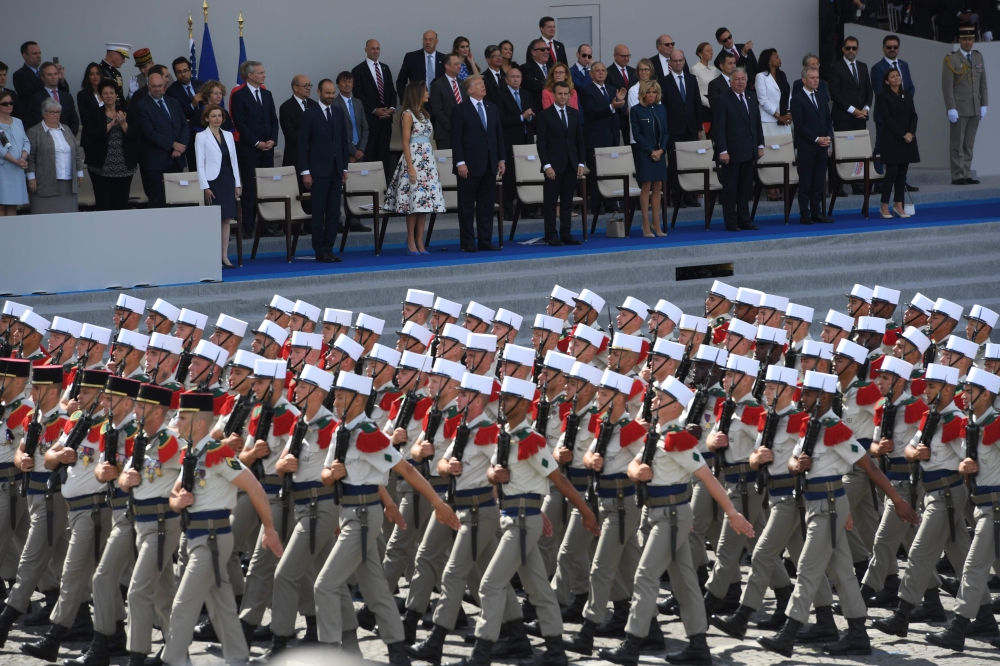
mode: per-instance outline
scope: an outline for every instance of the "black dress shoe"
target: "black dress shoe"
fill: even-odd
[[[477,247],[475,246],[464,246],[460,248],[462,252],[467,252],[474,253],[479,251]]]
[[[951,183],[953,185],[964,185],[968,184],[969,179],[958,179],[956,180],[952,180]]]
[[[742,231],[742,228],[738,226],[732,226],[726,225],[724,230],[731,232],[738,232]]]
[[[739,226],[741,230],[759,230],[759,227],[751,223],[743,223],[745,224],[740,224]]]
[[[701,203],[695,195],[684,195],[684,202],[687,207],[700,207]]]
[[[812,217],[812,222],[823,223],[833,223],[836,221],[832,218],[828,217],[824,215],[816,215]]]
[[[686,202],[682,199],[677,201],[676,200],[673,204],[673,208],[687,208],[688,206]]]
[[[565,236],[560,239],[563,245],[581,245],[583,242],[571,236]]]
[[[349,231],[354,232],[370,232],[372,228],[369,228],[357,221],[356,221],[349,226]]]
[[[235,265],[229,264],[222,264],[222,269],[225,270],[235,269],[236,267]]]
[[[965,179],[966,184],[975,185],[980,184],[980,181],[976,179],[970,177]]]
[[[491,243],[489,244],[480,244],[477,249],[480,251],[499,251],[502,249],[498,246]]]
[[[799,224],[804,225],[813,225],[814,223],[810,218],[802,217],[801,216]]]
[[[550,246],[556,247],[565,245],[560,239],[554,237],[546,240],[545,242]]]

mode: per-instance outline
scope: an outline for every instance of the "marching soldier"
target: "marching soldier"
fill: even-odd
[[[1000,438],[1000,427],[993,404],[1000,390],[1000,378],[975,368],[970,374],[966,386],[971,420],[965,424],[966,435],[959,470],[971,483],[973,490],[972,501],[976,508],[973,540],[961,571],[960,589],[956,598],[955,615],[950,625],[942,631],[928,634],[925,639],[933,645],[962,652],[966,636],[996,636],[996,622],[988,604],[983,606],[984,592],[988,593],[987,580],[991,566],[1000,556],[997,552],[997,530],[1000,523],[1000,495],[1000,462],[995,444]],[[978,444],[970,434],[972,428],[978,432]],[[991,643],[996,647],[1000,640],[993,638]]]
[[[176,408],[179,393],[183,388],[181,384],[176,381],[176,371],[183,348],[181,340],[169,335],[153,332],[147,345],[145,361],[146,374],[149,378],[149,383],[171,389],[175,396],[172,408]],[[86,324],[83,328],[86,332]]]
[[[338,373],[342,370],[359,374],[360,365],[358,362],[365,353],[364,347],[342,333],[329,349],[327,354],[325,370],[331,373]]]
[[[145,310],[146,301],[129,296],[125,294],[119,294],[113,313],[113,324],[116,330],[124,330],[137,331],[139,323]]]
[[[439,520],[457,531],[462,525],[453,511],[418,472],[391,445],[390,440],[365,416],[364,407],[371,390],[371,379],[341,371],[337,378],[335,404],[339,425],[334,434],[334,444],[329,448],[321,478],[324,486],[334,486],[334,495],[341,507],[338,538],[316,580],[315,589],[316,605],[325,610],[317,616],[320,643],[342,645],[343,616],[339,601],[347,579],[355,575],[368,605],[377,618],[380,638],[387,644],[390,664],[398,665],[410,663],[405,649],[402,623],[380,562],[374,554],[380,530],[368,528],[370,507],[384,505],[398,526],[402,519],[384,490],[390,469],[394,469],[430,504]]]
[[[654,341],[662,338],[670,340],[674,339],[676,336],[674,332],[679,325],[683,315],[682,311],[677,307],[668,301],[660,299],[654,307],[650,310],[647,325],[651,337]]]
[[[407,290],[407,294],[402,304],[402,324],[404,325],[411,321],[422,326],[427,326],[428,321],[432,314],[432,309],[435,303],[435,295],[431,292],[411,288]]]
[[[782,328],[777,328],[761,324],[757,326],[757,331],[754,344],[753,359],[758,361],[766,374],[766,368],[771,365],[785,366],[783,351],[787,344],[787,332]],[[758,395],[763,395],[763,383],[764,378],[759,375],[754,385],[754,392]]]
[[[20,485],[29,482],[18,474],[19,445],[26,433],[31,422],[28,418],[39,408],[39,395],[44,394],[44,389],[35,390],[32,378],[32,364],[26,359],[0,359],[0,412],[0,425],[4,432],[4,439],[0,448],[0,520],[6,522],[6,529],[0,529],[0,553],[4,553],[16,541],[23,544],[28,534],[28,525],[25,519],[28,509],[19,499]],[[51,385],[51,366],[34,366],[50,368],[41,374],[46,389]]]
[[[570,314],[573,312],[575,305],[574,299],[580,294],[573,292],[558,285],[555,285],[546,304],[545,314],[560,320],[563,322],[562,331],[562,335],[559,341],[558,346],[560,352],[566,353],[569,342],[569,333],[572,327],[569,321]]]
[[[323,362],[322,355],[322,334],[294,331],[291,335],[291,339],[287,361],[287,372],[293,376],[287,382],[287,395],[289,402],[293,400],[294,392],[300,373],[308,366],[317,366]]]
[[[733,313],[733,318],[740,320],[752,325],[756,325],[760,304],[763,297],[764,293],[758,290],[742,287],[740,287],[733,301],[734,308]]]
[[[271,321],[287,333],[290,325],[290,320],[294,310],[294,302],[288,299],[276,294],[266,307],[266,311],[265,320]],[[287,359],[287,346],[285,346],[283,340],[280,356]]]
[[[900,292],[894,289],[876,285],[873,290],[870,308],[869,307],[870,316],[886,319],[886,330],[882,342],[883,353],[889,355],[903,329],[892,318],[899,302]]]
[[[55,316],[49,328],[49,336],[48,351],[50,355],[49,365],[58,365],[63,368],[63,381],[65,382],[71,369],[75,367],[76,353],[79,338],[82,331],[82,324],[63,317]]]
[[[710,330],[706,336],[706,341],[713,345],[720,345],[725,338],[725,332],[728,328],[728,323],[732,317],[730,313],[737,294],[737,289],[719,280],[715,280],[706,297],[704,318],[708,320],[708,326]]]
[[[31,307],[25,306],[9,300],[4,302],[2,313],[0,316],[0,336],[3,340],[5,346],[10,346],[10,338],[13,332],[13,326],[25,312],[32,311]],[[13,349],[5,349],[0,352],[0,358],[5,358],[11,355]]]
[[[441,594],[435,607],[431,634],[426,640],[406,649],[411,657],[434,663],[440,663],[445,639],[463,613],[461,603],[464,590],[475,569],[485,572],[497,548],[496,533],[500,526],[500,513],[486,474],[495,451],[499,428],[485,409],[493,389],[492,378],[464,373],[457,405],[464,413],[466,430],[460,430],[438,464],[439,471],[454,487],[450,498],[462,524],[451,547],[450,555],[441,578]],[[512,586],[507,585],[503,622],[509,628],[506,657],[531,656],[531,645],[527,638],[519,605]],[[427,533],[440,531],[444,527],[436,523],[430,526]]]
[[[834,348],[832,344],[819,341],[808,340],[803,343],[800,355],[800,376],[804,377],[804,373],[808,371],[825,372],[829,372],[832,367],[833,352]]]
[[[629,335],[634,335],[641,338],[641,329],[650,311],[648,305],[637,299],[630,296],[617,308],[619,312],[616,318],[617,332]],[[641,339],[642,347],[638,364],[645,363],[649,350],[649,340]]]
[[[931,345],[925,353],[924,358],[925,366],[937,361],[938,346],[950,336],[962,317],[963,308],[957,304],[942,298],[935,300],[926,325],[926,335],[931,341]]]
[[[597,362],[598,355],[602,349],[606,349],[608,340],[605,333],[585,324],[576,324],[570,331],[566,338],[569,342],[565,353],[571,355],[578,361],[595,367],[603,372],[604,366]],[[504,351],[505,356],[509,348],[515,345],[508,344]]]
[[[466,309],[463,327],[471,333],[487,333],[492,325],[496,311],[471,300]]]
[[[599,316],[605,305],[605,300],[588,289],[583,289],[578,296],[573,297],[574,307],[572,312],[573,318],[573,323],[577,325],[584,324],[604,333],[604,329],[598,322]],[[592,362],[602,371],[607,368],[607,344],[609,340],[606,335],[603,344]],[[609,315],[609,325],[610,323],[610,312]]]
[[[566,663],[562,642],[562,620],[557,600],[546,575],[541,555],[536,546],[543,529],[543,522],[540,513],[543,498],[551,480],[579,511],[585,528],[595,535],[599,534],[598,525],[591,509],[561,473],[542,436],[532,430],[526,417],[537,388],[530,382],[505,375],[501,391],[503,417],[494,463],[487,472],[487,479],[497,488],[501,501],[500,543],[484,573],[480,586],[481,612],[475,632],[476,640],[472,655],[458,663],[470,666],[485,666],[491,662],[491,650],[498,637],[505,612],[508,585],[515,571],[536,608],[541,632],[545,642],[545,653],[537,663]]]
[[[776,328],[782,328],[782,320],[789,304],[789,299],[785,297],[769,294],[763,294],[758,309],[756,324]]]
[[[401,353],[383,345],[376,344],[369,355],[365,360],[366,366],[366,375],[372,378],[373,382],[372,393],[375,397],[370,399],[367,407],[372,407],[368,415],[378,426],[380,430],[386,425],[394,401],[402,395],[396,388],[393,382],[401,357]]]
[[[742,320],[742,319],[735,318],[729,321],[721,347],[728,352],[729,356],[739,356],[752,359],[753,355],[753,351],[757,333],[757,327]]]
[[[809,331],[814,315],[814,309],[793,303],[789,303],[785,310],[783,326],[788,335],[788,346],[785,352],[785,365],[801,373],[801,364],[799,360],[804,342],[813,340]]]
[[[882,349],[882,341],[884,337],[887,323],[885,319],[871,316],[863,316],[859,318],[854,332],[853,341],[867,350],[864,364],[868,371],[868,378],[873,379],[877,375],[879,367],[886,357]],[[864,379],[863,373],[859,371],[859,379]]]
[[[942,91],[950,125],[950,166],[953,185],[978,184],[978,180],[971,178],[971,169],[974,145],[980,120],[986,115],[988,102],[987,80],[982,53],[973,48],[976,36],[976,26],[963,24],[958,31],[959,48],[947,54],[942,65]]]
[[[169,506],[170,493],[180,469],[180,441],[166,428],[173,395],[169,389],[145,383],[140,388],[135,406],[135,416],[143,432],[135,438],[133,446],[145,444],[146,448],[136,457],[130,456],[118,480],[120,490],[131,494],[135,524],[137,554],[128,591],[128,638],[129,666],[140,666],[152,649],[151,634],[155,620],[164,636],[169,635],[171,606],[176,588],[170,556],[177,550],[181,535],[179,514]],[[101,655],[101,642],[108,643],[97,632],[91,648],[91,657],[95,662]]]
[[[538,359],[543,359],[550,350],[557,350],[563,322],[557,318],[541,314],[536,314],[532,327],[532,345],[535,350],[535,354]]]
[[[566,378],[571,370],[575,361],[572,357],[551,349],[545,355],[537,383],[539,391],[532,408],[532,420],[538,433],[543,435],[554,456],[561,435],[564,418],[572,408],[572,403],[566,399]],[[542,512],[547,518],[551,526],[551,536],[542,535],[538,545],[550,577],[555,573],[559,546],[562,542],[566,527],[563,515],[565,500],[553,484],[543,503]],[[494,382],[494,388],[499,394],[499,385]]]
[[[271,320],[265,319],[258,328],[253,330],[254,336],[251,346],[251,351],[267,360],[274,360],[280,357],[285,344],[288,339],[288,334],[286,330]]]
[[[14,349],[14,355],[18,358],[30,361],[34,365],[43,365],[47,364],[48,355],[40,345],[49,328],[50,322],[32,311],[25,311],[14,325],[10,339],[10,343]]]
[[[21,653],[54,662],[58,654],[60,645],[78,613],[90,615],[85,598],[94,570],[111,527],[111,510],[106,503],[106,486],[97,479],[90,465],[96,465],[103,428],[108,418],[104,396],[111,375],[106,371],[88,370],[83,373],[79,401],[82,409],[72,415],[61,438],[45,452],[45,468],[56,474],[66,473],[61,488],[69,511],[68,526],[71,533],[68,548],[63,566],[58,600],[51,613],[52,626],[41,641],[21,644]],[[77,423],[81,430],[90,422],[92,427],[81,433],[84,439],[76,450],[66,446],[70,434],[77,430]],[[115,377],[120,382],[129,382]]]
[[[647,495],[646,503],[652,527],[635,575],[633,601],[626,628],[625,641],[615,648],[598,650],[598,656],[611,662],[633,666],[638,664],[643,641],[648,631],[658,627],[655,604],[663,572],[668,570],[673,589],[680,603],[682,620],[689,643],[683,650],[666,654],[666,662],[678,664],[711,663],[711,657],[705,637],[708,626],[692,561],[689,542],[684,536],[691,528],[692,520],[690,504],[692,476],[697,476],[726,513],[727,524],[746,538],[755,535],[752,526],[737,510],[696,450],[697,440],[684,426],[682,415],[693,399],[694,393],[679,381],[671,377],[657,384],[653,406],[656,425],[649,425],[647,437],[659,436],[650,465],[646,463],[643,450],[630,462],[628,474],[633,481],[644,484]]]
[[[616,332],[612,343],[608,351],[609,370],[627,377],[632,381],[632,385],[626,396],[626,409],[628,413],[635,414],[641,407],[646,391],[646,384],[639,376],[636,370],[639,360],[643,355],[643,345],[648,349],[648,341],[638,336]]]
[[[439,335],[447,324],[457,324],[461,314],[461,304],[439,297],[434,300],[434,304],[430,311],[430,316],[425,327],[432,331],[435,336]]]
[[[693,315],[683,314],[680,319],[678,327],[677,342],[684,347],[689,358],[693,358],[704,343],[707,347],[706,339],[709,335],[709,323],[707,319]],[[725,340],[725,330],[723,330],[720,339],[720,343]],[[728,321],[725,328],[728,330]],[[687,377],[681,380],[686,381]]]
[[[64,378],[67,388],[62,398],[63,409],[70,413],[77,411],[79,403],[70,396],[73,391],[73,385],[77,383],[77,375],[82,371],[94,369],[104,369],[103,356],[111,340],[112,330],[88,324],[83,324],[77,346],[77,362],[75,367],[71,369],[69,378]]]
[[[185,308],[179,314],[174,336],[183,341],[183,351],[190,355],[201,341],[205,325],[207,324],[207,316]],[[183,379],[184,388],[190,391],[195,390],[199,382],[190,372]]]
[[[831,345],[835,350],[841,339],[849,339],[855,325],[854,319],[850,316],[831,309],[822,322],[822,327],[820,338],[822,342]]]
[[[847,633],[840,641],[822,646],[825,652],[835,655],[864,655],[872,652],[864,624],[867,611],[853,571],[851,553],[844,535],[849,506],[843,486],[842,476],[856,463],[864,469],[892,503],[900,519],[916,525],[920,518],[872,462],[866,451],[855,440],[850,429],[837,418],[831,407],[836,394],[837,376],[809,371],[804,378],[800,407],[810,414],[810,420],[788,463],[789,471],[804,478],[796,481],[802,489],[804,505],[800,505],[800,517],[805,510],[806,540],[798,562],[795,590],[786,610],[788,618],[780,633],[773,637],[761,637],[758,642],[767,650],[791,657],[797,633],[808,619],[809,611],[820,585],[827,585],[825,574],[830,573],[836,586],[848,627]]]
[[[345,310],[332,308],[325,308],[321,321],[324,347],[328,348],[340,335],[347,335],[350,329],[353,316],[353,312]]]
[[[180,396],[178,432],[186,444],[181,461],[182,471],[171,492],[170,507],[176,512],[185,513],[187,560],[173,600],[163,654],[163,662],[172,666],[185,664],[194,629],[203,603],[207,605],[212,623],[221,640],[223,655],[227,662],[246,662],[249,655],[248,643],[242,634],[227,570],[223,564],[230,556],[234,541],[229,514],[236,504],[237,488],[247,493],[263,526],[259,543],[278,559],[284,551],[274,525],[268,498],[257,479],[239,460],[232,449],[213,439],[210,434],[213,422],[213,398],[210,394],[186,393]],[[284,364],[262,361],[263,369],[283,370]]]
[[[297,332],[314,333],[318,324],[321,312],[319,308],[302,300],[297,300],[293,306],[293,311],[289,321],[289,329],[291,333]]]
[[[496,313],[491,332],[497,339],[497,346],[501,351],[506,344],[516,339],[519,331],[523,323],[523,317],[520,315],[500,307]]]
[[[408,351],[418,354],[423,354],[427,352],[428,346],[439,339],[432,332],[423,326],[414,322],[410,321],[406,323],[398,334],[397,343],[395,350],[400,353]]]
[[[855,284],[850,293],[846,295],[848,300],[847,309],[847,314],[854,319],[855,325],[857,325],[859,318],[865,316],[869,316],[873,294],[873,290],[865,285]]]
[[[52,559],[61,560],[57,547],[66,525],[67,509],[60,492],[49,490],[47,483],[50,472],[44,466],[45,454],[63,434],[68,417],[60,404],[62,368],[58,366],[37,366],[31,369],[25,361],[0,360],[0,370],[4,383],[13,380],[27,381],[25,370],[32,370],[32,400],[35,405],[34,409],[22,417],[22,424],[40,421],[42,428],[34,451],[27,451],[25,436],[13,454],[13,465],[26,475],[20,482],[28,484],[26,508],[30,519],[16,574],[16,582],[11,586],[0,619],[0,648],[5,642],[10,630],[21,615],[28,610],[30,599]],[[46,599],[45,603],[50,611],[58,596],[58,590],[43,589]],[[17,524],[22,529],[26,522],[18,515]],[[80,389],[84,397],[89,397],[89,390]],[[7,534],[7,539],[16,532],[12,527]],[[10,464],[11,460],[5,460],[0,466]],[[13,479],[8,478],[9,486],[14,484]],[[4,401],[10,409],[12,402]],[[34,410],[41,411],[40,419]],[[6,458],[7,451],[5,446],[3,451]]]
[[[155,333],[159,333],[165,335],[171,335],[174,327],[178,320],[181,310],[159,297],[148,310],[149,313],[145,321],[147,332],[150,336]]]
[[[148,347],[149,337],[135,332],[123,329],[119,331],[106,368],[115,375],[142,382],[148,382],[149,378],[143,371],[142,362]]]
[[[977,304],[973,305],[969,313],[966,317],[967,322],[966,331],[966,338],[979,346],[975,359],[975,366],[983,368],[985,346],[989,341],[991,333],[1000,315],[995,311]]]
[[[355,334],[353,340],[363,347],[363,351],[362,356],[368,355],[373,347],[379,340],[384,328],[384,320],[368,315],[364,313],[360,313],[355,324]]]
[[[757,624],[758,629],[780,629],[786,620],[785,610],[793,589],[786,575],[773,579],[772,572],[781,573],[783,567],[773,568],[772,563],[781,560],[781,554],[787,547],[793,559],[797,560],[803,544],[795,503],[792,497],[793,477],[787,470],[787,463],[798,440],[800,427],[809,416],[796,408],[793,401],[798,375],[794,369],[771,365],[767,370],[765,394],[769,410],[760,417],[757,427],[758,433],[755,452],[749,458],[750,465],[761,475],[766,467],[766,485],[770,505],[767,522],[754,548],[751,559],[751,571],[736,613],[727,617],[712,615],[708,622],[728,635],[741,640],[745,637],[750,616],[762,606],[764,594],[769,586],[774,590],[776,608],[774,616]],[[833,601],[829,586],[821,585],[814,603],[818,618],[825,616],[832,620],[831,608]]]

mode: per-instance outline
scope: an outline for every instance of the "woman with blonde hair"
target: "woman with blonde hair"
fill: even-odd
[[[630,109],[630,120],[633,137],[635,141],[635,157],[636,177],[641,187],[640,200],[643,234],[646,238],[666,235],[660,228],[660,214],[662,198],[662,183],[667,180],[666,151],[669,136],[665,106],[661,105],[662,91],[658,82],[654,80],[647,80],[639,83],[638,103]],[[648,207],[652,204],[652,226],[648,215]]]
[[[403,151],[385,195],[384,208],[406,215],[408,252],[410,256],[429,255],[424,246],[424,226],[427,213],[446,211],[441,185],[430,141],[434,129],[427,109],[428,93],[424,80],[407,84],[403,97],[400,117]]]

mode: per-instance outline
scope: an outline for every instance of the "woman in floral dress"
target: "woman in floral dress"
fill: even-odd
[[[408,251],[411,256],[430,254],[424,248],[424,226],[427,213],[447,211],[430,141],[433,127],[425,107],[429,95],[424,81],[409,83],[405,90],[400,120],[402,129],[403,157],[399,162],[386,192],[384,208],[406,215]]]

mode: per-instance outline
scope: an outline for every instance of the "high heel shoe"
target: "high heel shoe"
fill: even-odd
[[[911,215],[899,211],[894,209],[893,212],[895,215],[903,219],[911,217]]]
[[[643,233],[643,237],[646,238],[655,238],[656,234],[649,232],[644,231]]]
[[[420,256],[421,254],[420,252],[416,251],[408,251],[408,255],[411,256]]]
[[[893,219],[894,215],[890,212],[888,215],[880,210],[880,214],[882,219]]]

